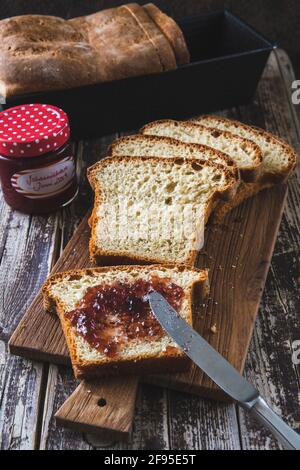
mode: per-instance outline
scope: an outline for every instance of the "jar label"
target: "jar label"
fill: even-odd
[[[55,196],[66,190],[72,185],[75,174],[75,165],[73,156],[68,156],[58,162],[49,164],[38,168],[24,170],[14,174],[11,179],[12,185],[17,192],[30,199],[40,199]]]

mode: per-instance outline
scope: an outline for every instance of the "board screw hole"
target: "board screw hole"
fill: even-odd
[[[106,406],[106,402],[107,403],[105,399],[104,398],[100,398],[97,402],[97,404],[99,407],[103,407]]]

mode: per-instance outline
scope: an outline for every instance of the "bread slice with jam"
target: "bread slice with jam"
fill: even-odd
[[[208,276],[206,271],[179,265],[161,265],[143,266],[131,265],[81,269],[55,274],[48,279],[43,287],[44,305],[47,312],[58,314],[66,339],[75,376],[81,379],[85,379],[104,375],[154,373],[165,371],[182,371],[190,367],[190,361],[161,327],[150,310],[147,294],[152,290],[160,292],[185,320],[192,326],[192,312],[198,302],[205,297],[208,287]]]

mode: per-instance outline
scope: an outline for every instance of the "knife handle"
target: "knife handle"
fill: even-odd
[[[284,448],[290,450],[300,450],[300,435],[298,434],[279,417],[268,405],[262,397],[258,397],[258,398],[253,407],[249,410],[250,414],[254,417],[272,432],[276,438],[280,441]]]

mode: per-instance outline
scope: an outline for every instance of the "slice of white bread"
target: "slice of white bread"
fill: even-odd
[[[208,161],[152,157],[109,157],[99,162],[88,170],[88,179],[95,192],[94,206],[90,220],[91,231],[90,248],[90,257],[97,263],[102,265],[123,264],[180,263],[194,265],[199,250],[202,246],[204,226],[214,205],[216,198],[225,193],[233,197],[236,191],[237,181],[230,171],[222,165],[217,165]]]
[[[187,122],[170,120],[159,120],[145,125],[141,130],[142,134],[162,136],[170,137],[186,143],[192,143],[203,144],[212,147],[229,155],[234,160],[238,167],[243,181],[254,181],[258,178],[262,161],[262,157],[260,149],[257,144],[248,139],[237,136],[227,131],[206,127],[191,121]]]
[[[287,179],[296,167],[298,157],[295,151],[289,144],[278,137],[262,129],[244,124],[238,121],[228,119],[221,116],[205,115],[191,121],[212,128],[216,128],[222,131],[228,131],[246,139],[250,139],[258,145],[262,154],[262,159],[261,172],[259,180],[262,184],[267,183],[276,183],[281,182]]]
[[[190,363],[187,357],[161,328],[149,309],[147,300],[145,296],[153,286],[167,298],[169,294],[174,302],[173,306],[188,323],[192,325],[192,310],[195,302],[201,302],[208,289],[208,277],[206,271],[188,268],[184,266],[156,265],[152,266],[139,266],[107,267],[77,270],[55,274],[48,279],[43,287],[44,305],[47,312],[58,313],[66,339],[75,376],[80,379],[122,373],[151,373],[184,370],[189,367]],[[95,309],[90,317],[89,305],[93,304]],[[117,296],[113,297],[115,291]]]
[[[190,55],[187,46],[184,36],[181,30],[177,24],[173,19],[162,12],[157,6],[152,3],[147,4],[142,6],[147,12],[148,14],[161,30],[166,37],[170,43],[174,51],[176,59],[178,65],[189,63],[190,59]]]
[[[168,158],[174,157],[200,159],[201,160],[208,160],[218,164],[224,164],[238,179],[238,170],[234,161],[226,154],[201,144],[187,144],[169,137],[163,137],[151,135],[136,134],[119,138],[111,144],[107,152],[107,156],[131,156],[152,157],[154,156]]]
[[[243,137],[253,140],[261,149],[263,159],[261,167],[261,173],[258,181],[253,183],[242,183],[238,189],[236,196],[231,201],[220,204],[214,209],[213,219],[215,223],[220,223],[229,211],[240,204],[245,200],[255,195],[262,190],[270,187],[277,183],[284,182],[293,172],[297,164],[298,157],[293,148],[280,138],[262,129],[244,124],[238,121],[228,119],[221,116],[208,115],[204,115],[192,121],[222,130],[229,131]]]

